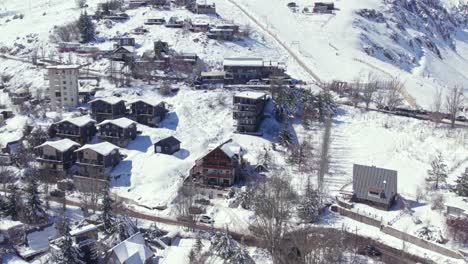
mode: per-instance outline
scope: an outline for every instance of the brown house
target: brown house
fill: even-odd
[[[56,141],[48,141],[40,145],[35,148],[37,156],[36,160],[40,163],[40,169],[39,169],[42,180],[50,182],[54,182],[65,178],[69,170],[73,165],[76,161],[76,155],[75,150],[81,146],[77,143],[69,139],[63,139]]]
[[[240,146],[233,144],[230,140],[216,147],[211,146],[208,153],[201,158],[196,160],[195,164],[190,171],[190,175],[194,182],[206,185],[225,186],[229,186],[233,185],[240,175],[241,166],[243,162],[242,157],[242,150]]]
[[[180,144],[181,142],[179,140],[172,136],[169,137],[161,140],[154,144],[155,149],[155,153],[159,153],[171,155],[176,152],[180,150]]]
[[[94,137],[96,133],[96,129],[95,124],[97,122],[88,116],[82,116],[78,117],[72,118],[60,121],[52,125],[53,134],[58,137],[63,139],[67,138],[80,144],[85,144],[90,141]]]
[[[18,148],[22,144],[22,139],[18,139],[18,140],[11,141],[6,143],[1,149],[0,154],[0,165],[10,165],[14,163],[14,157],[17,152]]]
[[[135,139],[137,134],[137,130],[136,123],[128,118],[123,117],[116,119],[110,120],[106,120],[98,124],[98,137],[100,141],[106,141],[111,143],[120,147],[126,147],[130,141]]]
[[[74,184],[77,189],[84,192],[100,191],[103,189],[107,188],[110,173],[114,166],[120,163],[121,159],[119,151],[119,147],[107,142],[102,142],[97,144],[88,144],[76,150],[77,156],[77,161],[78,169],[77,173],[74,177]]]
[[[91,116],[99,123],[105,121],[103,120],[108,120],[120,118],[125,116],[126,112],[125,100],[119,98],[113,97],[106,98],[101,98],[95,99],[89,102],[91,109]]]
[[[164,102],[157,102],[159,103],[148,101],[150,100],[145,100],[141,99],[133,102],[130,106],[132,119],[133,119],[139,123],[142,124],[153,127],[156,127],[164,118],[167,112],[167,110]]]

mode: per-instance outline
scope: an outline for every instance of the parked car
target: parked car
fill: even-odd
[[[259,85],[263,83],[258,79],[253,79],[251,80],[250,80],[245,84],[250,85]]]
[[[50,195],[54,197],[58,197],[61,198],[65,197],[65,192],[60,190],[54,190],[50,192]]]
[[[206,215],[202,215],[200,218],[200,222],[203,223],[205,223],[210,224],[214,222],[214,220],[210,217]]]
[[[298,6],[295,2],[291,2],[287,4],[287,7],[292,8],[296,8]]]
[[[455,119],[458,121],[466,122],[468,119],[464,116],[459,116]]]

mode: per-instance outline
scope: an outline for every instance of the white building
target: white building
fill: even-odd
[[[79,65],[56,65],[47,67],[48,72],[49,86],[49,94],[51,101],[51,106],[53,110],[65,108],[73,108],[78,105],[79,101],[78,87]]]

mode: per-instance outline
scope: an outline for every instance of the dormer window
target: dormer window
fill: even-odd
[[[381,199],[385,199],[385,193],[384,189],[379,188],[375,188],[371,187],[368,190],[368,196],[377,198]]]

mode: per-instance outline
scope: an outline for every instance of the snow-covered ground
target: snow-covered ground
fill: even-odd
[[[468,83],[468,75],[464,69],[468,68],[468,29],[463,27],[457,30],[453,34],[454,43],[456,47],[455,51],[446,46],[439,47],[443,60],[439,59],[434,53],[426,52],[421,57],[417,54],[412,56],[419,56],[418,66],[406,71],[404,65],[392,64],[376,58],[369,56],[363,51],[362,34],[369,35],[376,43],[392,51],[396,49],[388,37],[389,29],[376,23],[361,21],[368,29],[366,33],[355,24],[359,17],[355,12],[363,8],[381,10],[385,10],[387,4],[382,1],[361,0],[357,1],[333,1],[337,9],[333,15],[325,14],[319,15],[313,14],[293,13],[287,6],[288,0],[277,0],[274,5],[268,0],[251,1],[247,0],[236,0],[240,5],[278,37],[283,43],[292,48],[311,69],[325,81],[338,80],[352,81],[359,76],[371,71],[385,78],[400,77],[405,84],[407,92],[416,100],[418,105],[429,108],[431,104],[437,87],[441,87],[443,90],[454,85],[464,85]],[[236,7],[231,3],[229,9],[223,9],[223,6],[229,6],[229,0],[216,0],[220,14],[229,17],[230,10]],[[305,0],[296,1],[301,10],[305,7],[310,7],[312,2]],[[464,87],[466,94],[468,88]]]

